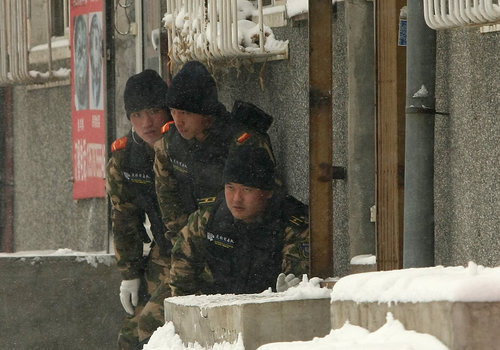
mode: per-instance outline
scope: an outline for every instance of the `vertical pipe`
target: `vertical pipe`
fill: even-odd
[[[143,19],[142,0],[135,0],[135,16],[137,28],[136,41],[136,73],[142,72],[143,68]]]
[[[258,4],[259,22],[259,41],[260,51],[262,54],[265,50],[264,51],[265,44],[264,39],[265,41],[264,34],[264,24],[263,11],[263,7],[262,0],[258,0]]]
[[[52,16],[51,1],[47,1],[47,21],[48,49],[48,69],[49,77],[52,77],[53,72],[52,65],[52,40],[51,42],[52,34]]]
[[[116,12],[115,14],[113,2],[109,1],[104,2],[105,13],[103,13],[105,29],[105,41],[104,46],[105,58],[104,62],[106,65],[105,72],[106,76],[105,80],[106,94],[105,100],[106,106],[106,125],[107,145],[110,145],[116,138],[116,84],[115,49],[115,33],[114,26]],[[108,227],[106,241],[107,239],[106,249],[107,253],[114,251],[113,245],[112,232],[111,207],[109,200],[109,196],[105,196],[108,202],[107,209],[107,225]],[[111,151],[111,147],[106,147],[109,153]],[[110,156],[108,152],[106,162]]]
[[[370,221],[370,207],[375,204],[375,83],[374,12],[374,3],[364,0],[348,0],[345,2],[346,14],[347,38],[347,61],[349,62],[348,79],[348,172],[347,179],[349,195],[349,221],[350,253],[351,257],[364,254],[376,254],[375,224]]]
[[[433,191],[434,163],[434,116],[435,100],[434,96],[435,86],[435,31],[429,28],[425,23],[422,2],[418,1],[408,1],[408,23],[406,111],[405,182],[404,243],[403,264],[404,268],[430,266],[434,265],[434,195]]]
[[[0,83],[4,83],[8,82],[8,75],[7,77],[8,69],[8,52],[7,48],[8,48],[7,28],[8,20],[7,22],[8,11],[7,13],[8,8],[5,0],[0,0]]]
[[[5,148],[3,169],[4,167],[3,191],[3,231],[1,234],[1,251],[9,253],[13,252],[14,246],[14,234],[13,230],[14,214],[14,169],[13,146],[12,117],[12,95],[10,86],[3,89],[3,107],[0,114],[3,118],[4,134],[4,142]]]
[[[333,276],[333,224],[332,155],[333,151],[332,142],[332,37],[332,0],[309,0],[309,109],[309,193],[310,215],[310,275],[324,278]]]

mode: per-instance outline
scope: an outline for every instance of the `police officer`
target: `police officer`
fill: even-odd
[[[117,263],[123,278],[120,288],[120,300],[125,310],[129,315],[124,321],[118,340],[120,349],[141,349],[153,332],[164,323],[163,306],[163,299],[171,294],[168,284],[170,264],[171,243],[163,237],[165,230],[158,205],[154,183],[154,143],[161,138],[161,127],[171,119],[164,101],[164,97],[167,91],[167,85],[154,70],[146,70],[129,78],[124,91],[124,101],[127,117],[133,126],[128,135],[115,141],[112,145],[112,154],[107,165],[107,190],[112,206],[112,218],[115,252]],[[144,225],[147,214],[149,220],[152,236],[151,248],[149,252],[143,248],[150,240]]]
[[[190,61],[185,64],[172,80],[167,93],[166,100],[174,121],[169,123],[163,129],[163,139],[155,144],[156,158],[155,163],[156,185],[158,199],[169,239],[174,241],[177,233],[186,224],[188,215],[201,207],[213,204],[217,193],[223,189],[222,174],[225,161],[230,152],[241,145],[252,145],[257,148],[262,148],[267,152],[274,163],[274,159],[269,138],[266,132],[272,121],[271,117],[253,105],[246,103],[239,103],[232,113],[228,112],[223,104],[219,102],[215,80],[203,64],[197,61]]]
[[[201,208],[189,217],[188,224],[181,231],[172,252],[171,286],[173,295],[235,293],[259,293],[275,285],[278,274],[283,273],[280,283],[297,284],[299,279],[293,277],[308,273],[309,231],[307,206],[292,197],[274,191],[274,164],[265,150],[245,145],[239,148],[228,157],[223,174],[225,187],[213,206]],[[279,292],[287,289],[279,286]]]

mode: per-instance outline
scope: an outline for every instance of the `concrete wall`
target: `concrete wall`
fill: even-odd
[[[0,274],[2,282],[0,286],[0,349],[76,349],[100,349],[104,350],[117,348],[116,342],[121,323],[125,315],[119,300],[120,275],[116,267],[114,257],[110,255],[89,255],[85,256],[52,256],[10,257],[0,256]]]
[[[431,334],[452,350],[488,350],[497,347],[500,342],[500,335],[498,331],[498,318],[500,314],[500,302],[452,302],[444,301],[408,303],[403,302],[387,303],[371,302],[373,303],[364,302],[360,303],[348,300],[332,302],[330,307],[331,313],[331,325],[334,330],[343,326],[347,320],[353,325],[358,325],[373,332],[384,325],[390,312],[394,319],[402,323],[406,330],[411,330],[421,333]]]
[[[498,266],[500,262],[500,242],[499,238],[500,224],[499,208],[500,204],[500,96],[498,87],[500,83],[500,70],[497,59],[500,55],[500,32],[481,34],[478,27],[437,31],[437,44],[436,109],[450,115],[437,115],[435,126],[435,233],[436,241],[435,252],[437,264],[452,265],[466,265],[469,260],[488,266]]]
[[[15,251],[47,249],[68,248],[78,251],[98,251],[105,250],[107,246],[107,206],[105,198],[95,199],[73,200],[73,171],[72,138],[71,95],[71,85],[31,89],[28,85],[15,87],[12,94],[13,106],[14,160],[14,247]]]
[[[448,265],[465,264],[470,260],[490,266],[499,264],[500,241],[496,239],[500,225],[497,213],[500,202],[500,147],[498,141],[500,134],[498,80],[499,33],[480,34],[478,28],[438,31],[436,95],[438,111],[451,113],[436,116],[435,230],[436,236],[436,263]],[[20,86],[13,88],[13,101],[15,182],[14,235],[16,250],[67,248],[89,251],[107,249],[107,206],[106,199],[72,200],[71,98],[70,85],[36,89]],[[308,107],[308,21],[290,22],[287,26],[273,29],[278,39],[288,39],[290,43],[290,56],[288,60],[259,63],[237,69],[226,66],[215,70],[221,100],[230,108],[235,99],[244,99],[255,103],[274,116],[275,120],[270,132],[281,175],[290,193],[305,202],[309,201],[308,186]],[[347,155],[347,79],[346,38],[344,2],[339,2],[334,6],[333,21],[333,101],[334,165],[349,167]],[[107,116],[115,121],[114,136],[123,136],[130,126],[123,108],[123,91],[127,78],[135,72],[135,37],[115,34],[115,81],[108,85],[115,85],[115,115]],[[346,181],[336,180],[334,184],[334,239],[335,275],[342,276],[348,272],[349,252],[348,221],[348,190]],[[117,22],[120,27],[124,18],[122,12]],[[129,9],[129,16],[134,19],[133,9]]]
[[[227,295],[219,295],[176,297],[165,299],[165,316],[166,322],[172,322],[178,335],[186,346],[196,342],[206,348],[211,348],[216,344],[226,342],[235,344],[241,334],[243,345],[246,350],[255,350],[261,345],[274,342],[295,341],[305,341],[324,336],[330,332],[330,298],[290,300],[278,293],[259,294]]]
[[[280,174],[289,192],[306,203],[309,201],[309,69],[308,21],[290,22],[286,27],[272,28],[276,38],[282,40],[289,40],[289,59],[256,64],[240,68],[214,67],[221,101],[230,109],[235,99],[242,99],[256,104],[274,117],[274,122],[269,131],[277,160]],[[335,6],[332,20],[333,32],[333,160],[335,166],[347,166],[347,77],[346,54],[346,38],[344,22],[344,4],[340,3]],[[334,208],[333,220],[334,224],[334,260],[335,275],[339,277],[348,273],[349,251],[347,220],[347,187],[345,181],[337,180],[333,182],[334,190],[333,196]]]

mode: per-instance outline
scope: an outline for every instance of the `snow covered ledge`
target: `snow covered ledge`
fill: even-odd
[[[488,268],[469,263],[469,267],[436,267],[374,272],[350,275],[340,279],[333,288],[331,295],[331,324],[333,329],[342,327],[347,320],[351,324],[361,326],[372,332],[385,324],[387,312],[391,312],[403,325],[406,329],[433,335],[452,350],[491,350],[500,344],[500,267]]]
[[[197,343],[204,348],[211,349],[215,344],[230,343],[242,343],[245,350],[255,350],[261,345],[273,342],[284,341],[310,340],[314,337],[322,337],[330,333],[330,296],[331,290],[327,288],[319,288],[319,278],[309,280],[304,279],[299,286],[282,293],[275,293],[268,291],[258,294],[230,295],[210,295],[175,297],[165,299],[165,313],[166,323],[172,322],[176,332],[185,345]]]

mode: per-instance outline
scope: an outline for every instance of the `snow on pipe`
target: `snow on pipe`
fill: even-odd
[[[288,49],[288,41],[281,45],[274,45],[272,50],[265,50],[266,39],[264,32],[262,1],[259,1],[258,10],[259,23],[255,25],[259,27],[259,47],[248,50],[241,44],[238,16],[238,0],[211,0],[207,2],[199,0],[167,0],[167,12],[164,19],[166,28],[168,33],[169,55],[174,62],[182,63],[192,59],[208,62],[214,60],[233,58],[250,58],[275,56],[279,58],[286,57]]]
[[[424,0],[424,17],[427,25],[433,29],[446,29],[472,25],[491,24],[500,21],[500,9],[499,0]]]
[[[7,77],[8,71],[7,64],[8,60],[7,49],[7,22],[8,24],[7,15],[7,6],[6,1],[0,0],[0,84],[8,82],[8,75]]]

